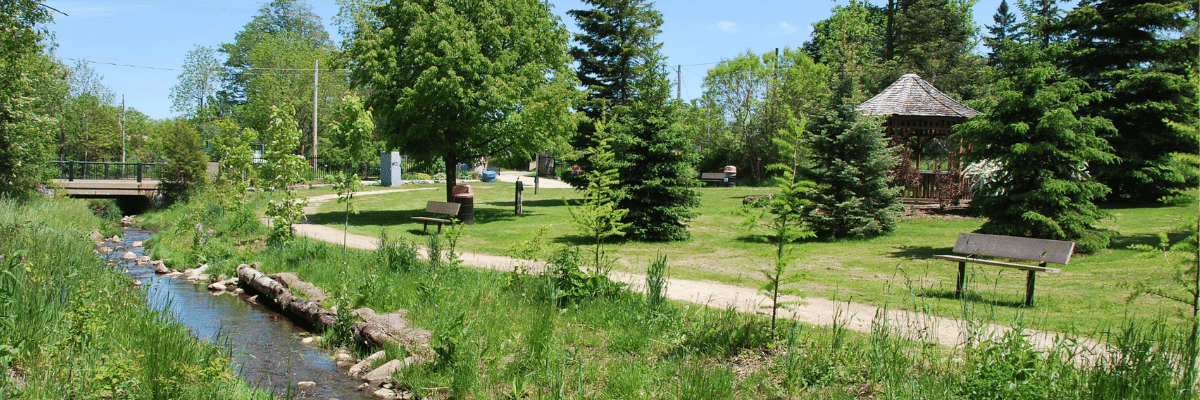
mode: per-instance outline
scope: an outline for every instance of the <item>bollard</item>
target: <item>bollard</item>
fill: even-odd
[[[523,215],[523,181],[517,180],[515,187],[515,213],[518,217]]]

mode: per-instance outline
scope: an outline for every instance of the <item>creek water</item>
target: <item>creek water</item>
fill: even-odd
[[[188,327],[193,336],[201,340],[231,348],[234,356],[233,366],[238,373],[251,384],[280,398],[349,399],[370,399],[369,394],[356,389],[362,382],[351,378],[337,368],[331,356],[317,348],[300,344],[300,340],[305,331],[287,318],[261,305],[247,300],[248,296],[212,295],[204,285],[194,284],[181,277],[173,279],[157,275],[150,265],[138,265],[133,261],[124,261],[120,259],[124,252],[129,251],[140,257],[145,249],[129,247],[134,241],[146,241],[153,235],[150,231],[134,228],[125,228],[122,243],[104,243],[111,248],[124,247],[106,255],[116,266],[134,279],[142,281],[150,308],[157,310],[166,310],[174,319]],[[297,388],[297,383],[303,381],[316,382],[316,387],[301,390]]]

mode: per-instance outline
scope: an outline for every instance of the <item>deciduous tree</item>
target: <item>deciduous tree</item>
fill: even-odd
[[[50,163],[54,154],[54,142],[55,106],[46,99],[61,99],[65,92],[64,69],[43,52],[53,45],[44,24],[51,22],[50,10],[35,0],[0,1],[0,195],[20,195],[33,189],[50,177]]]
[[[352,82],[371,91],[366,103],[377,112],[378,130],[392,148],[400,148],[410,155],[428,160],[440,155],[445,165],[447,200],[451,199],[455,164],[502,152],[533,154],[561,142],[575,129],[576,120],[569,108],[577,99],[576,81],[569,68],[566,50],[567,32],[544,2],[529,0],[433,0],[395,1],[375,9],[379,30],[361,36],[350,51],[357,68],[352,71]]]
[[[205,111],[205,107],[213,104],[212,98],[220,88],[223,71],[220,61],[216,57],[215,50],[209,47],[196,45],[196,48],[187,53],[182,68],[183,70],[178,77],[179,83],[172,87],[169,96],[172,102],[171,110],[184,113],[189,118],[201,117]]]

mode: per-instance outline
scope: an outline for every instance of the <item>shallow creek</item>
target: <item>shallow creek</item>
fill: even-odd
[[[107,255],[125,273],[143,283],[149,305],[153,310],[167,310],[175,319],[189,328],[193,336],[203,340],[232,348],[235,370],[251,384],[280,398],[349,399],[369,399],[369,394],[356,390],[362,382],[351,378],[337,368],[331,356],[317,348],[300,344],[301,335],[306,332],[287,318],[261,305],[247,301],[247,296],[211,295],[205,286],[192,283],[181,277],[173,279],[157,275],[150,264],[137,266],[135,261],[121,261],[122,253],[129,251],[140,257],[144,248],[132,248],[131,243],[148,240],[152,235],[150,231],[134,228],[125,228],[122,243],[105,242],[105,247],[122,248]],[[303,381],[316,382],[316,387],[301,390],[297,388],[297,383]]]

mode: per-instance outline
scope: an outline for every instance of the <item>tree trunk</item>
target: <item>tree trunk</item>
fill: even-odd
[[[457,164],[457,152],[452,145],[443,158],[445,168],[446,184],[446,202],[454,202],[453,193],[453,189],[456,184],[456,180],[457,174],[455,168]]]

